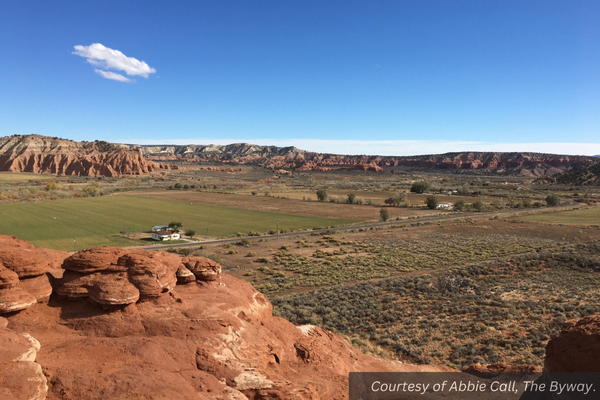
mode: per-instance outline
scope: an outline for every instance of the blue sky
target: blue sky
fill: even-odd
[[[147,143],[216,143],[245,142],[297,146],[305,149],[341,153],[414,154],[464,150],[522,150],[577,154],[600,154],[600,1],[457,1],[241,1],[131,2],[0,1],[0,135],[31,133],[82,140]]]

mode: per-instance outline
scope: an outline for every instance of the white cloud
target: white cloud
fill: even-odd
[[[131,76],[140,76],[146,78],[151,74],[157,71],[145,62],[132,57],[128,57],[121,52],[107,47],[99,43],[94,43],[88,46],[76,45],[72,54],[78,55],[87,59],[87,62],[99,68],[94,71],[106,78],[126,82],[131,82],[131,80],[119,74],[105,70],[111,70],[122,71]]]
[[[370,155],[397,156],[413,155],[436,154],[451,152],[471,151],[494,152],[531,152],[574,155],[600,155],[600,143],[515,143],[464,141],[414,140],[369,141],[351,140],[301,139],[225,139],[197,138],[199,139],[143,140],[136,140],[122,141],[122,143],[149,144],[171,144],[176,145],[199,144],[214,144],[249,143],[260,145],[293,146],[305,150],[326,153],[357,155],[365,154]]]
[[[93,70],[100,75],[105,78],[122,82],[133,82],[132,80],[120,74],[109,71],[105,71],[97,69]]]

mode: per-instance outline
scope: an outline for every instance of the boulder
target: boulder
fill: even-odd
[[[89,292],[89,298],[100,305],[108,305],[113,306],[122,305],[126,305],[137,302],[140,296],[139,290],[132,284],[124,280],[107,280],[97,280]]]
[[[62,266],[65,270],[87,274],[103,271],[107,271],[122,272],[127,270],[121,266],[117,265],[119,258],[123,255],[127,253],[127,251],[123,249],[114,247],[98,247],[84,250],[78,252],[65,259]]]
[[[182,259],[183,264],[195,275],[198,280],[205,281],[214,281],[218,279],[221,272],[221,266],[213,260],[203,257],[187,257]]]
[[[38,302],[48,300],[52,292],[52,287],[50,283],[48,275],[44,274],[33,278],[21,279],[19,286],[22,289],[31,294],[36,298]]]
[[[88,297],[89,291],[93,286],[95,281],[101,274],[95,274],[85,275],[80,273],[69,271],[64,272],[62,279],[56,279],[55,282],[57,295],[73,299],[85,297]]]
[[[49,266],[48,261],[44,258],[42,254],[38,253],[35,249],[31,249],[19,247],[0,247],[0,262],[7,268],[15,272],[20,278],[24,278],[38,276],[43,274],[48,271]]]
[[[142,298],[155,297],[163,293],[167,293],[173,290],[177,282],[176,269],[173,262],[169,262],[169,257],[164,257],[157,254],[151,254],[156,252],[145,252],[137,251],[137,252],[124,255],[119,260],[119,264],[125,266],[129,275],[129,279],[139,290]]]
[[[2,247],[11,248],[15,248],[15,247],[27,249],[36,249],[31,243],[24,240],[19,239],[15,236],[11,235],[0,235],[0,252]]]
[[[33,295],[20,288],[21,287],[17,286],[16,287],[5,289],[0,290],[0,314],[10,313],[11,312],[24,310],[37,302],[37,298]]]
[[[66,251],[46,249],[41,248],[36,250],[36,252],[41,255],[48,261],[50,269],[62,269],[62,265],[65,259],[71,255]]]
[[[544,370],[548,372],[600,372],[600,325],[600,315],[593,315],[580,319],[567,321],[563,326],[559,335],[549,341],[546,347],[546,357],[544,366]]]
[[[17,274],[13,271],[0,265],[0,290],[7,288],[15,287],[19,282],[19,278]]]
[[[40,343],[28,334],[19,334],[5,327],[0,322],[0,399],[23,399],[40,400],[45,399],[48,390],[47,381],[40,365],[35,362],[37,353],[40,349]]]
[[[189,282],[194,282],[196,279],[195,275],[188,269],[184,266],[180,265],[178,269],[176,274],[177,278],[177,283],[182,284],[191,283]]]

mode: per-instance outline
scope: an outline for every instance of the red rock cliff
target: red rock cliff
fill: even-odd
[[[121,147],[104,142],[77,142],[68,140],[37,135],[17,135],[13,136],[0,138],[0,171],[44,173],[53,173],[67,175],[100,176],[113,177],[127,175],[138,175],[148,173],[160,169],[169,167],[145,159],[140,151]]]

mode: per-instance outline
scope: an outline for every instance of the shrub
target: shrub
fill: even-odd
[[[454,210],[461,211],[463,211],[465,208],[465,203],[463,200],[459,200],[454,203]]]
[[[425,201],[426,206],[430,209],[436,209],[439,204],[439,201],[437,197],[435,196],[430,195],[429,197],[428,195]]]
[[[381,208],[380,211],[380,216],[383,221],[387,221],[389,218],[389,211],[385,208]]]
[[[486,210],[486,204],[483,202],[479,200],[472,204],[472,207],[474,211],[481,212]]]
[[[354,204],[356,197],[357,196],[353,193],[351,193],[347,195],[347,203],[350,204]]]
[[[545,200],[547,205],[550,206],[556,206],[560,204],[561,202],[561,200],[559,196],[555,194],[551,194],[547,196]]]
[[[239,245],[237,246],[249,247],[250,245],[250,241],[248,239],[244,238],[235,244]]]
[[[82,192],[85,197],[94,197],[98,196],[99,192],[99,188],[98,188],[97,184],[95,185],[89,185],[84,188]]]
[[[257,254],[254,252],[248,252],[246,255],[246,257],[255,257]]]
[[[59,184],[55,182],[51,182],[47,184],[45,188],[46,191],[58,190],[62,189],[62,186]]]

